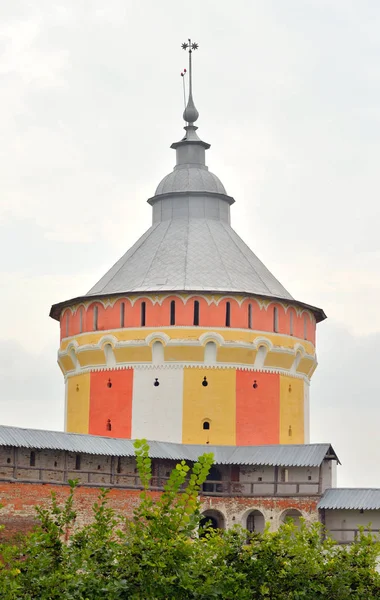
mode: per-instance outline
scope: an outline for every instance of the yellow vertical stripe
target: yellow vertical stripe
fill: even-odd
[[[67,382],[68,389],[67,392],[67,412],[66,429],[68,432],[83,433],[89,433],[89,410],[90,388],[90,373],[70,377]]]
[[[304,384],[303,380],[280,375],[280,444],[304,444]]]
[[[232,369],[225,370],[221,369],[195,369],[187,368],[184,372],[183,417],[183,432],[182,439],[183,443],[205,443],[225,445],[235,445],[236,441],[236,371]],[[210,421],[210,430],[204,430],[202,424],[206,419]],[[204,376],[206,377],[208,385],[203,387]]]

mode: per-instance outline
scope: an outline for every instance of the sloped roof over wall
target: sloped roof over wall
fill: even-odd
[[[333,488],[325,491],[325,492],[318,504],[319,509],[373,510],[377,510],[380,509],[380,488]]]
[[[284,445],[252,446],[220,446],[180,444],[156,441],[148,441],[150,448],[150,457],[171,460],[184,460],[195,461],[203,453],[213,453],[216,464],[284,466],[285,467],[296,466],[315,467],[320,465],[325,458],[338,459],[330,444]],[[0,446],[17,447],[37,449],[65,450],[70,452],[114,456],[134,456],[133,440],[90,435],[0,426]]]

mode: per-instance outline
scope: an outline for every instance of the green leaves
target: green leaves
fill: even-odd
[[[147,441],[141,440],[135,443],[137,465],[142,488],[140,504],[130,521],[115,513],[108,503],[108,490],[101,490],[93,506],[91,523],[81,528],[77,527],[75,504],[76,481],[71,482],[67,500],[60,506],[54,493],[49,509],[37,507],[40,526],[18,544],[0,544],[0,599],[5,600],[192,600],[229,599],[248,600],[374,600],[380,598],[380,579],[377,566],[380,554],[379,540],[363,531],[351,546],[337,546],[328,538],[324,538],[321,524],[307,525],[303,522],[298,529],[291,523],[284,524],[278,532],[250,533],[238,527],[225,531],[208,530],[202,538],[198,536],[200,515],[199,490],[206,479],[213,462],[212,454],[202,455],[194,465],[187,465],[183,460],[174,467],[161,494],[151,492],[152,467]]]

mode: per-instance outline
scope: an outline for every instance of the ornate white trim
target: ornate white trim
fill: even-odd
[[[230,363],[224,365],[220,363],[212,365],[201,363],[178,362],[178,363],[153,364],[149,363],[137,363],[119,364],[112,368],[104,366],[94,365],[90,365],[81,369],[80,375],[92,372],[111,372],[117,370],[149,370],[186,369],[215,370],[225,370],[248,371],[256,373],[274,373],[305,381],[309,384],[309,380],[306,375],[299,373],[290,373],[288,370],[274,367],[265,367],[257,369],[253,366]],[[79,374],[72,371],[68,371],[65,376],[65,380]]]

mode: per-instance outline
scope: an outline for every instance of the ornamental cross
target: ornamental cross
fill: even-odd
[[[189,101],[191,100],[192,103],[192,52],[198,49],[199,45],[196,43],[192,42],[190,38],[189,38],[187,42],[182,43],[181,48],[182,46],[182,49],[189,52]],[[186,70],[185,69],[183,74],[181,73],[183,79],[186,72]],[[185,93],[185,88],[186,87],[184,87],[184,93]],[[183,81],[184,86],[185,82]]]
[[[197,43],[192,43],[190,38],[187,40],[189,41],[182,44],[182,49],[186,51],[187,50],[190,52],[188,53],[192,53],[193,50],[197,50],[199,46]]]

